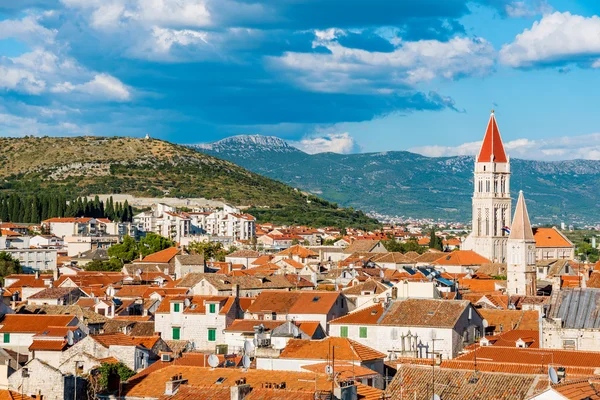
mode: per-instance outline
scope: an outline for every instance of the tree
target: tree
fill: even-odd
[[[127,235],[124,238],[122,243],[111,246],[108,250],[108,254],[111,258],[115,258],[119,260],[123,263],[130,262],[136,258],[139,253],[138,250],[138,246],[135,240]]]
[[[388,252],[402,252],[403,248],[402,243],[401,243],[396,240],[392,238],[382,242],[384,246]]]
[[[20,263],[18,259],[14,259],[9,253],[5,252],[0,252],[0,277],[3,284],[5,277],[12,274],[17,274],[22,273],[22,269]]]
[[[170,247],[174,246],[174,242],[162,236],[158,235],[154,233],[149,233],[139,241],[139,252],[144,256],[166,249]]]
[[[98,381],[100,387],[105,390],[108,389],[109,383],[111,377],[118,376],[120,381],[122,382],[126,381],[130,378],[135,375],[135,372],[130,369],[124,364],[121,362],[117,363],[102,363],[98,369],[100,375]]]
[[[443,240],[439,237],[436,234],[435,228],[432,228],[430,232],[430,237],[429,248],[436,249],[442,251],[443,251]]]
[[[189,244],[188,249],[190,252],[203,255],[205,260],[225,261],[226,252],[224,249],[222,244],[217,242],[193,242]]]
[[[87,271],[112,271],[117,272],[122,270],[123,264],[120,259],[116,258],[112,258],[108,261],[95,260],[85,265],[84,268]]]

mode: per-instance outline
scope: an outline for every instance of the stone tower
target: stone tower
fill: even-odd
[[[474,181],[474,192],[472,200],[472,232],[462,245],[463,249],[472,250],[494,262],[506,262],[506,248],[508,237],[508,225],[511,219],[510,176],[510,163],[509,158],[506,154],[494,114],[492,110],[481,148],[475,160]]]
[[[511,228],[507,243],[507,293],[509,296],[516,295],[536,295],[536,244],[530,222],[526,205],[522,191],[520,191],[515,211],[514,219]]]

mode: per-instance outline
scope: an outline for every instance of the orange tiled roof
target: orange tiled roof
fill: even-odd
[[[496,346],[485,346],[477,348],[476,353],[477,360],[484,359],[486,361],[496,363],[510,363],[526,365],[547,365],[551,364],[568,367],[600,368],[600,352],[582,351],[555,349],[545,349],[508,347]],[[476,352],[472,351],[459,356],[454,360],[465,360],[474,361]]]
[[[440,258],[433,262],[432,264],[437,265],[453,265],[470,266],[481,265],[486,263],[490,263],[492,262],[488,259],[471,250],[458,250],[448,253],[439,253],[441,254]]]
[[[141,298],[151,286],[147,285],[123,285],[121,289],[118,290],[115,296],[117,298],[126,297]]]
[[[123,391],[123,395],[128,397],[151,398],[159,398],[164,394],[165,384],[172,376],[180,374],[189,382],[180,388],[186,390],[185,386],[191,388],[190,397],[184,397],[189,400],[199,398],[206,399],[208,395],[212,396],[216,391],[233,386],[243,377],[253,389],[251,393],[255,392],[261,395],[257,397],[249,396],[248,400],[273,399],[281,400],[298,398],[303,400],[310,397],[304,396],[307,392],[314,398],[315,387],[319,390],[331,390],[331,384],[326,374],[316,374],[312,372],[274,371],[251,369],[245,371],[239,368],[209,368],[193,366],[179,365],[172,364],[144,375],[139,374],[130,379]],[[286,390],[263,389],[262,386],[267,383],[282,383],[286,383]],[[210,389],[203,392],[202,396],[198,396],[198,389]],[[230,399],[230,390],[225,390],[227,395],[226,399]],[[273,397],[279,394],[286,397]],[[220,384],[215,383],[221,378]],[[295,394],[302,394],[300,397]]]
[[[112,333],[112,334],[90,335],[94,340],[103,346],[107,348],[114,345],[119,346],[141,346],[150,349],[153,347],[160,338],[159,336],[155,336],[139,337],[129,336],[122,333]]]
[[[143,258],[141,262],[147,262],[166,263],[170,262],[174,257],[180,253],[179,249],[175,247],[172,247],[149,255]]]
[[[296,256],[302,258],[317,257],[318,255],[317,253],[300,245],[294,245],[287,249],[281,251],[274,256],[278,256],[287,257]]]
[[[57,218],[52,218],[42,221],[44,223],[86,223],[93,219],[92,218],[86,217],[67,217],[61,218],[55,217]]]
[[[375,304],[375,305],[368,307],[358,311],[353,312],[339,318],[330,321],[331,324],[376,324],[382,315],[385,310],[381,304]]]
[[[29,347],[29,351],[62,351],[68,347],[68,344],[66,340],[36,340],[34,339],[32,343]]]
[[[565,398],[571,400],[600,400],[600,382],[595,378],[582,378],[584,379],[572,380],[567,380],[566,382],[555,385],[552,385],[552,389],[557,392]]]
[[[536,247],[573,247],[573,244],[555,228],[543,228],[539,227],[537,228],[533,228],[534,236],[536,243]]]
[[[539,321],[538,323],[539,315],[537,310],[504,310],[484,309],[480,309],[479,312],[488,322],[489,326],[495,326],[496,331],[500,331],[500,327],[502,324],[502,330],[504,331],[516,329],[537,331],[539,328]]]
[[[20,314],[7,314],[0,322],[0,333],[22,333],[20,332],[34,333],[42,331],[51,326],[66,326],[76,318],[71,315],[42,315]]]
[[[335,373],[338,374],[339,372],[341,379],[349,379],[354,377],[359,378],[374,377],[379,375],[376,371],[362,366],[353,364],[348,362],[337,362],[336,360],[335,365]],[[324,371],[327,365],[331,365],[331,362],[324,362],[315,364],[303,365],[301,368],[304,370],[320,373]]]
[[[347,338],[333,337],[329,337],[319,340],[315,340],[293,339],[289,341],[279,358],[298,359],[305,359],[316,360],[314,359],[326,360],[331,357],[330,348],[335,345],[335,354],[336,360],[345,361],[350,361],[355,360],[366,361],[386,358],[387,355],[369,347]]]
[[[270,313],[274,312],[278,313],[301,314],[327,314],[335,304],[340,294],[339,292],[317,291],[264,291],[259,294],[256,299],[248,309],[249,313]]]

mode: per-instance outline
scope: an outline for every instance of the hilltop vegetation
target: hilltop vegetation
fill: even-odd
[[[57,193],[69,199],[100,193],[112,194],[123,193],[146,197],[200,197],[224,201],[239,206],[250,206],[252,211],[260,211],[257,216],[260,220],[267,216],[283,223],[292,223],[299,209],[304,209],[319,222],[313,224],[307,219],[306,224],[320,225],[371,227],[376,225],[376,221],[367,217],[363,213],[352,210],[338,209],[337,205],[318,199],[307,204],[306,198],[302,193],[284,184],[248,171],[232,163],[166,141],[116,137],[102,137],[42,138],[26,137],[22,138],[0,138],[0,192],[5,194],[16,193],[27,196],[42,193]]]
[[[471,217],[471,201],[473,189],[473,158],[465,156],[455,157],[428,157],[408,152],[397,151],[343,155],[331,153],[308,154],[290,146],[281,139],[254,135],[231,137],[208,145],[194,146],[198,151],[228,160],[252,171],[278,180],[344,206],[389,215],[401,215],[419,218],[439,218],[458,221],[469,221]],[[600,205],[600,160],[576,160],[553,162],[511,159],[511,190],[514,196],[521,188],[525,193],[531,217],[536,224],[556,224],[563,220],[576,223],[600,221],[596,211]]]

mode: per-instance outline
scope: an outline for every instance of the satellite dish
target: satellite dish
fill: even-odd
[[[441,400],[440,396],[437,394],[435,394],[432,396],[432,400]]]
[[[208,363],[210,367],[215,368],[219,365],[219,359],[215,354],[211,354],[208,358]]]
[[[256,337],[252,340],[252,342],[255,348],[258,344],[258,341]]]
[[[245,341],[244,346],[244,353],[251,353],[254,349],[255,347],[253,343],[249,341]]]
[[[485,319],[483,319],[482,322],[483,327],[486,328],[490,325],[489,324],[487,320]]]
[[[553,367],[549,367],[548,371],[548,375],[550,380],[552,383],[552,384],[556,384],[559,383],[559,379],[556,371]]]
[[[249,357],[246,355],[244,355],[242,359],[242,364],[243,368],[248,369],[250,366],[251,362],[250,357]]]
[[[189,298],[187,298],[184,300],[184,304],[186,308],[190,306],[190,302]]]
[[[325,368],[325,373],[329,375],[331,375],[333,372],[333,367],[331,365],[327,365]]]
[[[73,331],[69,330],[67,333],[67,341],[69,346],[72,346],[74,343],[74,335]]]

